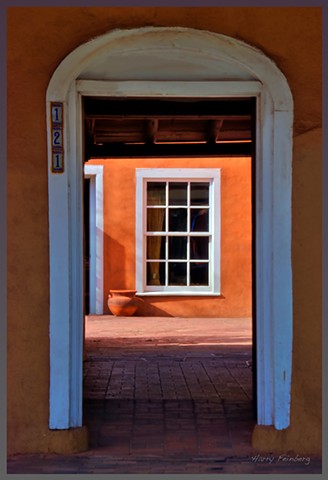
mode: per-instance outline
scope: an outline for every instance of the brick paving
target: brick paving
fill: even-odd
[[[88,452],[71,455],[16,455],[8,459],[8,473],[167,473],[211,473],[321,473],[321,460],[291,452],[287,454],[258,453],[251,448],[251,436],[254,424],[252,393],[251,348],[251,319],[192,319],[127,317],[87,317],[86,328],[86,359],[84,363],[84,423],[88,428],[90,441]]]

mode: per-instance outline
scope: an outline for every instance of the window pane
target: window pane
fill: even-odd
[[[165,263],[157,262],[147,262],[147,285],[165,285]]]
[[[166,182],[147,182],[147,205],[165,205],[166,187]]]
[[[147,237],[147,259],[157,260],[158,259],[165,259],[165,237],[157,236],[153,236],[155,237]]]
[[[182,260],[187,258],[187,237],[169,237],[169,259],[180,259]]]
[[[209,205],[209,182],[201,183],[192,182],[191,185],[191,189],[190,196],[191,194],[190,203],[192,205],[202,205],[206,206]]]
[[[209,213],[208,209],[191,209],[190,220],[190,229],[191,231],[195,231],[208,232],[209,230]]]
[[[169,185],[169,205],[187,205],[187,183],[174,182],[170,182]]]
[[[147,231],[149,232],[160,231],[160,232],[165,231],[165,209],[163,208],[148,208],[147,211]]]
[[[209,270],[208,269],[208,264],[206,263],[190,263],[190,285],[193,286],[207,286],[209,285],[208,274]]]
[[[172,208],[170,209],[169,210],[169,231],[186,231],[187,229],[187,209],[181,208],[174,209]]]
[[[169,263],[168,267],[169,269],[169,285],[187,285],[187,264],[185,263]]]
[[[193,261],[195,259],[208,260],[209,246],[209,237],[196,237],[192,236],[191,238],[190,236],[190,257]]]

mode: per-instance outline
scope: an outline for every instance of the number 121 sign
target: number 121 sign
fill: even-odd
[[[63,103],[57,102],[51,102],[51,130],[52,152],[52,156],[51,169],[52,173],[64,173],[64,163],[63,130]]]

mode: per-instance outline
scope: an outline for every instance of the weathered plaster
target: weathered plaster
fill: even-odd
[[[108,314],[107,299],[109,289],[122,288],[134,289],[136,285],[135,270],[135,194],[135,168],[221,168],[221,297],[215,297],[144,297],[139,298],[138,315],[172,316],[185,317],[191,316],[210,317],[248,317],[252,316],[251,287],[251,247],[251,159],[246,157],[239,158],[225,158],[125,159],[90,160],[87,165],[102,165],[104,170],[104,312]]]
[[[8,452],[49,451],[53,448],[48,428],[49,343],[48,232],[45,94],[51,75],[62,59],[80,44],[111,29],[139,27],[144,25],[179,26],[203,29],[239,38],[259,48],[275,61],[287,78],[293,94],[295,109],[294,134],[321,125],[321,8],[255,8],[155,8],[103,8],[37,8],[8,8],[8,95],[8,389]],[[294,152],[293,179],[293,239],[292,243],[294,280],[294,344],[293,361],[296,366],[292,386],[291,412],[292,424],[288,431],[281,431],[278,436],[271,428],[269,435],[260,437],[257,445],[263,449],[270,446],[313,452],[320,450],[321,420],[319,407],[321,378],[320,370],[321,322],[321,269],[319,263],[321,245],[320,188],[321,183],[320,174],[321,156],[318,147],[321,137],[310,134],[296,141]],[[55,432],[58,441],[65,442],[66,432]],[[26,293],[22,303],[22,291]]]

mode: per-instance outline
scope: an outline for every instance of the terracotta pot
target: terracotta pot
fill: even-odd
[[[108,301],[108,306],[112,314],[116,316],[131,316],[136,312],[137,308],[137,299],[135,298],[136,290],[109,290]]]

